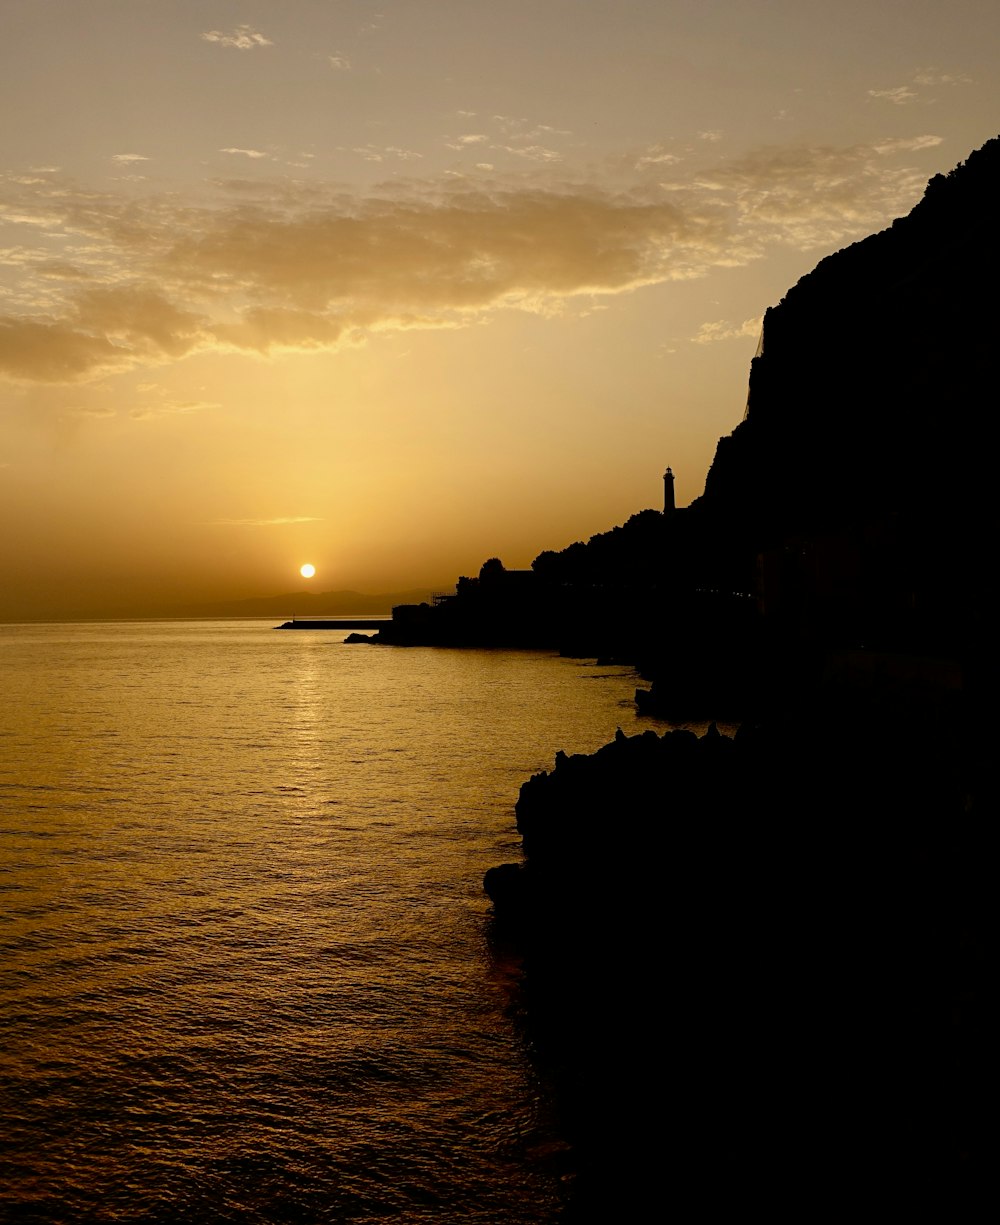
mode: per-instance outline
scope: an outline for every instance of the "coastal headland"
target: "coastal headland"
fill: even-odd
[[[766,313],[743,421],[719,444],[703,495],[688,507],[642,511],[619,528],[536,559],[530,571],[507,571],[496,558],[437,602],[397,608],[376,642],[547,647],[633,662],[652,683],[639,709],[669,717],[742,719],[739,735],[623,734],[591,757],[556,756],[554,768],[524,783],[516,810],[525,861],[492,868],[484,882],[495,907],[496,938],[523,951],[523,1027],[542,1071],[556,1083],[580,1171],[567,1220],[634,1220],[695,1202],[690,1219],[712,1221],[754,1209],[775,1220],[971,1219],[986,1178],[986,919],[995,776],[997,654],[992,573],[998,524],[992,449],[984,444],[984,409],[995,400],[998,299],[984,290],[999,272],[995,204],[1000,192],[1000,138],[930,183],[920,204],[886,230],[825,259]]]

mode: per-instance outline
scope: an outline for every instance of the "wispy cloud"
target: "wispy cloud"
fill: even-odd
[[[456,150],[461,150],[465,148],[489,141],[490,137],[486,134],[474,133],[457,136],[446,140],[445,143],[449,148]]]
[[[391,183],[366,197],[348,197],[335,188],[287,179],[237,180],[218,185],[219,197],[197,205],[171,195],[101,194],[57,177],[27,182],[0,178],[0,216],[27,223],[25,245],[5,248],[9,292],[0,313],[0,374],[27,383],[72,383],[131,368],[152,367],[203,350],[252,352],[329,349],[361,342],[372,332],[467,326],[503,309],[555,314],[572,298],[586,301],[709,273],[712,268],[747,264],[776,242],[808,250],[857,238],[907,210],[919,196],[927,176],[910,159],[941,139],[926,135],[847,147],[792,145],[762,148],[696,172],[685,164],[660,163],[654,176],[636,173],[639,153],[624,160],[633,178],[614,191],[535,167],[528,177],[491,175]],[[706,324],[699,340],[724,339],[750,324]],[[369,146],[360,152],[383,160],[405,158],[406,150]]]
[[[927,135],[908,139],[887,140],[878,145],[832,146],[793,145],[765,147],[701,173],[695,181],[704,189],[729,196],[737,212],[735,232],[753,242],[780,241],[806,251],[839,243],[864,233],[907,210],[919,196],[926,181],[926,174],[913,166],[892,164],[893,156],[939,145],[941,137]]]
[[[129,416],[135,420],[146,420],[176,416],[184,416],[220,407],[218,403],[205,401],[164,401],[153,405],[137,406],[130,411]]]
[[[260,47],[273,45],[272,41],[248,25],[240,25],[231,33],[215,30],[201,33],[201,38],[206,41],[215,43],[224,47],[233,48],[241,50],[250,50]]]
[[[366,160],[372,162],[381,162],[392,159],[405,161],[420,160],[423,155],[415,151],[396,146],[377,146],[373,144],[354,147],[351,151]]]
[[[941,144],[944,139],[940,136],[928,134],[910,138],[888,138],[873,146],[874,150],[881,155],[887,155],[902,152],[912,152],[935,147]]]
[[[338,53],[327,56],[327,59],[331,67],[339,71],[350,71],[352,67],[352,63],[347,56]]]
[[[964,74],[944,72],[936,68],[929,68],[917,72],[909,82],[889,88],[877,89],[868,89],[867,94],[871,98],[900,106],[912,104],[921,99],[927,89],[937,87],[970,84],[972,79]]]
[[[262,159],[268,156],[266,152],[254,149],[235,147],[227,147],[219,150],[220,152],[231,155],[241,155],[251,159]]]
[[[950,74],[931,68],[917,73],[913,79],[916,84],[929,87],[946,85],[972,84],[972,78],[964,74]]]
[[[664,149],[662,145],[658,144],[652,146],[636,159],[635,165],[636,169],[640,170],[655,166],[665,166],[677,163],[681,160],[679,156]]]
[[[915,102],[918,96],[917,91],[907,85],[878,90],[873,88],[867,91],[869,97],[884,100],[898,106],[906,105]]]
[[[571,135],[570,131],[542,123],[536,123],[525,118],[505,115],[495,114],[493,120],[500,130],[508,139],[525,141],[554,136],[566,136]]]
[[[68,407],[61,416],[72,417],[85,420],[104,420],[113,418],[118,415],[116,409],[108,404],[97,404],[93,405]]]
[[[759,336],[762,325],[762,315],[745,320],[742,324],[734,324],[727,320],[723,320],[703,323],[693,338],[694,342],[700,344],[706,344],[724,340]]]
[[[112,161],[123,164],[128,164],[147,161],[150,160],[147,156],[133,153],[112,154]]]
[[[509,145],[496,145],[492,147],[526,160],[543,163],[551,163],[563,161],[563,155],[554,150],[538,145],[523,146]]]

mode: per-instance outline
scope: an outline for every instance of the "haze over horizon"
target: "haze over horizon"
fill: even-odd
[[[316,564],[315,591],[444,588],[494,555],[514,568],[661,504],[663,467],[673,466],[680,506],[699,495],[718,440],[740,421],[762,312],[828,253],[881,228],[914,206],[930,176],[949,170],[998,132],[1000,9],[980,0],[822,4],[810,0],[616,1],[487,4],[479,0],[286,0],[4,2],[3,101],[10,122],[0,172],[0,515],[0,619],[7,621],[260,597],[303,588],[299,566]],[[829,349],[849,343],[849,319]]]

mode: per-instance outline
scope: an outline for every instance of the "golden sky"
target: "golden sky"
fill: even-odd
[[[273,594],[303,588],[298,566],[315,563],[314,590],[448,587],[493,554],[515,567],[660,504],[663,467],[674,467],[679,505],[700,494],[717,439],[740,421],[762,312],[824,255],[908,212],[932,174],[948,170],[1000,129],[1000,8],[994,0],[511,0],[0,0],[0,91],[5,122],[0,186],[0,619],[10,620]],[[829,352],[851,342],[848,319]]]

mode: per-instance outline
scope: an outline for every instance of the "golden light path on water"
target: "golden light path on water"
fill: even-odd
[[[520,854],[512,809],[521,781],[553,761],[555,751],[593,751],[622,727],[637,732],[631,674],[537,652],[373,648],[345,645],[337,632],[277,633],[264,621],[0,626],[5,701],[0,708],[0,827],[4,848],[0,954],[11,970],[0,1004],[0,1093],[7,1122],[0,1160],[0,1209],[33,1220],[393,1221],[550,1222],[564,1192],[560,1139],[541,1083],[509,1014],[514,965],[492,941],[482,872]]]

